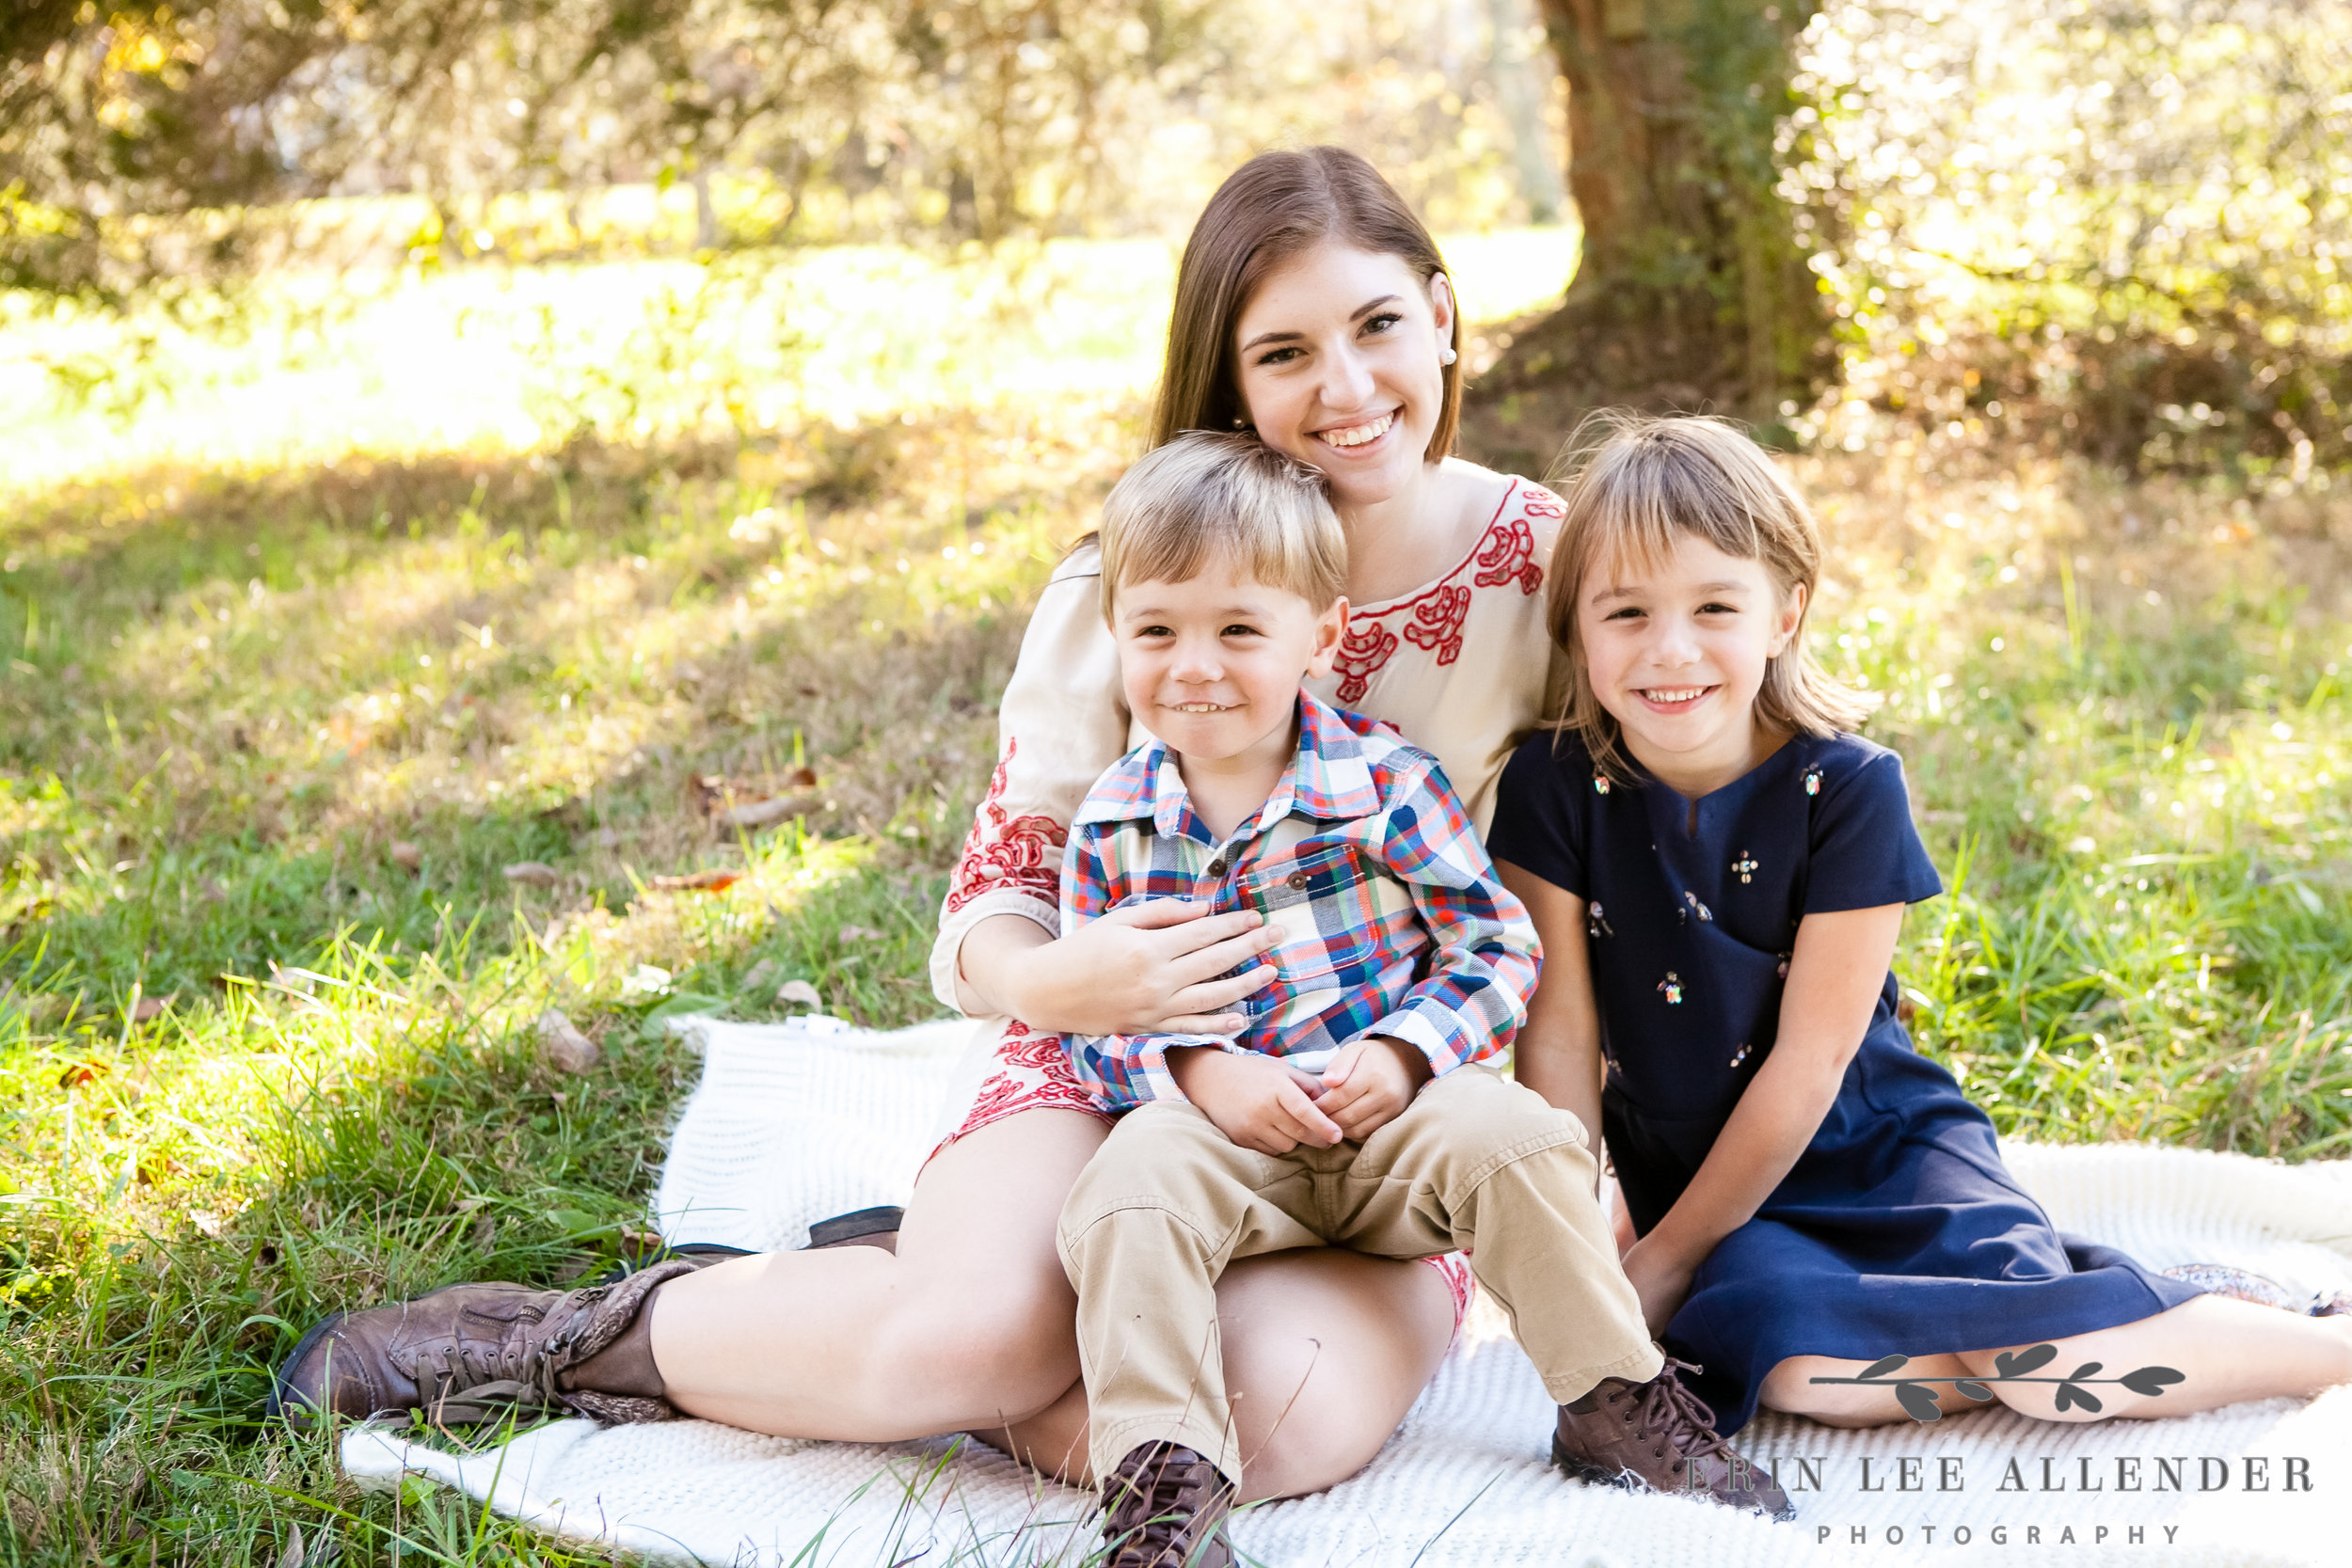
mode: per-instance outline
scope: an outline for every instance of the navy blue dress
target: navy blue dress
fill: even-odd
[[[1601,784],[1581,743],[1544,736],[1522,746],[1505,768],[1487,846],[1494,854],[1583,899],[1606,1064],[1602,1128],[1633,1226],[1645,1235],[1681,1195],[1774,1042],[1788,963],[1803,915],[1925,900],[1943,889],[1912,824],[1899,757],[1860,737],[1794,738],[1750,773],[1692,804],[1664,784]],[[1752,1418],[1762,1380],[1777,1362],[1797,1354],[1867,1360],[2039,1342],[2142,1320],[2200,1293],[2107,1248],[2059,1232],[2002,1166],[1992,1125],[1942,1066],[1915,1053],[1897,1016],[1898,986],[1889,974],[1866,1036],[1817,1134],[1753,1219],[1724,1240],[1700,1268],[1664,1338],[1668,1352],[1705,1370],[1691,1382],[1727,1434]]]

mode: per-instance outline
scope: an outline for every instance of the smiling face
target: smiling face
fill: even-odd
[[[1278,776],[1294,742],[1292,724],[1302,680],[1328,673],[1345,626],[1346,601],[1341,598],[1320,612],[1297,594],[1246,578],[1228,561],[1218,560],[1183,582],[1151,581],[1120,584],[1112,614],[1125,695],[1135,718],[1190,764],[1259,768],[1271,763]]]
[[[1452,341],[1454,304],[1443,275],[1422,278],[1399,257],[1327,243],[1304,252],[1263,280],[1239,314],[1235,334],[1237,388],[1250,422],[1266,443],[1324,471],[1342,512],[1376,504],[1418,482],[1445,396],[1439,355]]]
[[[1782,594],[1760,561],[1727,555],[1701,537],[1684,532],[1662,559],[1645,562],[1619,556],[1597,562],[1578,587],[1575,634],[1583,671],[1600,706],[1617,721],[1626,749],[1648,772],[1692,799],[1739,778],[1776,744],[1779,736],[1761,734],[1754,709],[1769,661],[1786,648],[1801,621],[1805,591],[1798,585]]]

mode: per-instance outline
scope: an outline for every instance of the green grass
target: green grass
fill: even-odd
[[[349,1561],[592,1562],[429,1493],[359,1497],[320,1445],[261,1428],[265,1370],[319,1311],[470,1275],[576,1278],[631,1244],[668,1116],[691,1069],[661,1022],[690,1007],[777,1017],[783,982],[808,981],[831,1009],[880,1026],[932,1016],[922,963],[944,877],[993,755],[994,705],[1036,588],[1139,439],[1135,389],[1097,386],[927,400],[911,421],[880,407],[734,438],[580,439],[554,451],[348,450],[270,463],[173,446],[168,408],[131,430],[151,451],[17,491],[0,513],[0,1564],[279,1562],[294,1524]],[[1817,634],[1828,657],[1890,697],[1870,733],[1902,749],[1948,895],[1914,912],[1900,962],[1915,1030],[2013,1133],[2057,1139],[2137,1137],[2311,1159],[2352,1146],[2352,790],[2351,521],[2326,490],[2249,499],[2185,483],[2136,486],[2032,457],[1948,455],[1899,436],[1869,450],[1793,459],[1836,544]],[[568,1076],[540,1059],[530,1021],[559,1006],[601,1041],[601,1065]],[[751,835],[717,830],[706,801],[805,792],[808,816]],[[1133,322],[1079,316],[1052,330],[1130,343]],[[704,868],[742,878],[719,893],[653,885]],[[549,865],[552,886],[509,882],[504,865]]]
[[[1946,1059],[2006,1132],[2058,1140],[2130,1137],[2309,1159],[2352,1145],[2352,705],[2344,694],[2352,650],[2342,505],[2305,496],[2254,506],[2223,491],[2179,484],[2131,487],[2023,458],[1893,485],[1868,480],[1813,485],[1847,515],[1844,585],[1823,651],[1888,698],[1870,733],[1905,752],[1925,830],[1952,892],[1911,916],[1899,965],[1919,1044]]]

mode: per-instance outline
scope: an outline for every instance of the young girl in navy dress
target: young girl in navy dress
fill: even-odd
[[[1903,1418],[1893,1387],[1813,1384],[1902,1353],[1913,1379],[1993,1374],[1997,1353],[2056,1341],[2060,1366],[2168,1367],[2184,1379],[2150,1397],[2102,1384],[2100,1416],[2169,1416],[2352,1381],[2352,1319],[2306,1317],[2208,1292],[2055,1228],[2002,1166],[1993,1128],[1943,1067],[1915,1053],[1898,1018],[1891,960],[1905,906],[1942,891],[1912,823],[1899,757],[1849,733],[1865,708],[1806,656],[1803,632],[1819,573],[1819,537],[1804,501],[1748,438],[1718,420],[1613,418],[1570,493],[1550,580],[1549,625],[1574,677],[1561,731],[1526,743],[1506,767],[1488,842],[1505,882],[1534,911],[1547,964],[1516,1053],[1518,1078],[1603,1132],[1637,1240],[1623,1259],[1652,1326],[1728,1434],[1764,1405],[1846,1426]],[[2090,1410],[2057,1411],[2052,1383],[1994,1383],[1998,1400],[2038,1418],[2092,1419]],[[1968,1407],[1947,1382],[1934,1385],[1945,1408]]]

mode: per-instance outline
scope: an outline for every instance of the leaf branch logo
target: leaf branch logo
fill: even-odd
[[[1899,1379],[1895,1375],[1911,1363],[1909,1355],[1888,1355],[1850,1377],[1815,1376],[1809,1380],[1813,1385],[1884,1386],[1890,1378],[1898,1402],[1916,1422],[1932,1422],[1946,1414],[1930,1384],[1949,1383],[1963,1398],[1979,1404],[1994,1400],[1993,1384],[2057,1384],[2056,1408],[2060,1414],[2078,1407],[2094,1415],[2103,1409],[2102,1402],[2086,1385],[2117,1385],[2144,1397],[2159,1397],[2168,1386],[2185,1381],[2183,1372],[2162,1366],[2147,1366],[2117,1377],[2100,1378],[2103,1363],[2089,1361],[2063,1377],[2030,1375],[2057,1359],[2057,1346],[2044,1343],[2016,1353],[2001,1352],[1995,1357],[1994,1375],[1917,1375]]]

